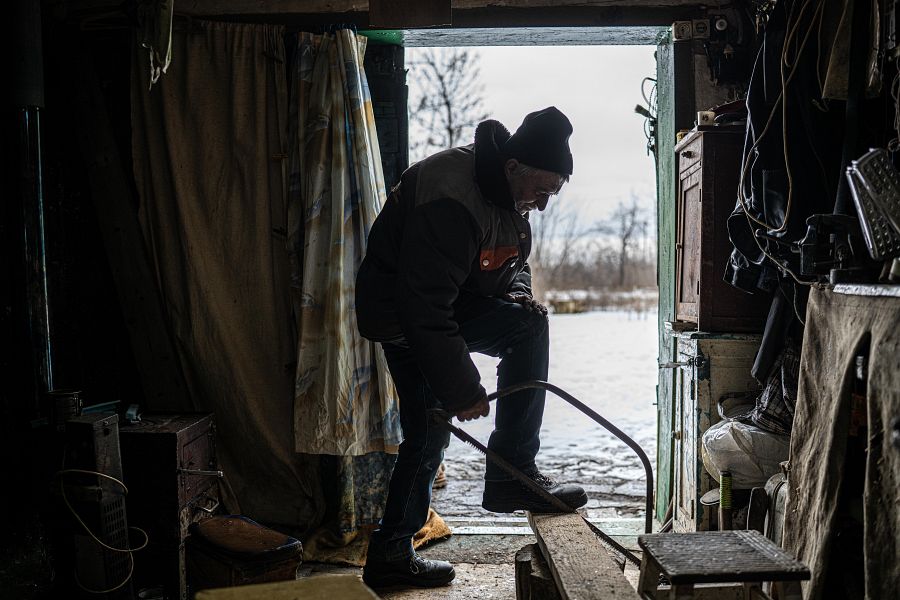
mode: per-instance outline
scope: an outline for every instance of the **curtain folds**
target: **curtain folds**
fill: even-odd
[[[356,323],[354,294],[356,273],[364,255],[367,234],[386,197],[370,96],[363,67],[366,40],[346,29],[324,35],[298,33],[292,67],[291,122],[291,171],[289,192],[288,229],[294,303],[299,337],[294,399],[295,450],[302,453],[359,456],[374,452],[394,452],[401,439],[397,400],[381,348],[359,336]]]
[[[135,44],[132,67],[133,166],[140,199],[139,216],[152,266],[192,400],[183,410],[214,411],[218,428],[218,455],[235,497],[228,508],[302,536],[314,530],[325,520],[344,544],[381,517],[395,450],[401,439],[397,401],[380,347],[358,336],[354,308],[355,275],[364,254],[366,237],[385,196],[371,102],[362,65],[366,42],[348,30],[322,36],[303,34],[290,38],[294,50],[289,94],[283,27],[194,21],[189,31],[176,31],[171,39],[175,61],[151,91],[145,53]]]
[[[151,90],[145,54],[135,42],[132,66],[133,169],[140,199],[139,216],[168,321],[193,402],[184,410],[214,411],[218,430],[217,445],[219,459],[239,503],[227,507],[271,524],[284,524],[297,533],[316,526],[322,519],[325,503],[320,485],[318,458],[294,453],[292,389],[297,346],[293,332],[290,301],[290,273],[286,240],[287,219],[286,190],[287,94],[282,27],[195,21],[189,32],[175,32],[172,41],[175,59],[166,76]]]

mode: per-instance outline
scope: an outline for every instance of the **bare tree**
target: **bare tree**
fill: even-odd
[[[632,195],[628,203],[620,201],[618,205],[607,221],[598,224],[595,228],[598,232],[613,236],[617,246],[618,287],[624,287],[629,256],[629,252],[639,239],[647,235],[648,225],[648,219],[636,196]]]
[[[479,53],[468,49],[454,48],[430,48],[416,53],[409,65],[410,100],[411,160],[419,160],[434,152],[470,142],[475,125],[488,117],[483,108],[483,87],[480,82]]]
[[[556,201],[551,201],[547,209],[541,212],[533,213],[531,225],[533,246],[531,260],[540,271],[541,277],[550,288],[558,287],[562,282],[564,272],[577,262],[576,255],[586,233],[580,228],[577,216],[574,212],[566,210]]]

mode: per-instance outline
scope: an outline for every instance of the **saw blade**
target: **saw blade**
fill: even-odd
[[[574,513],[580,516],[608,550],[636,565],[640,566],[640,560],[630,551],[608,535],[581,514],[545,489],[494,451],[489,448],[460,428],[451,423],[449,414],[442,410],[434,409],[430,411],[433,422],[482,453],[485,457],[513,477],[536,495],[556,508],[562,513]],[[624,561],[616,560],[620,567],[624,568]]]

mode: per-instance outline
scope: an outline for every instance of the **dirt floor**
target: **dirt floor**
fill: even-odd
[[[638,320],[619,313],[591,313],[552,317],[555,349],[551,356],[551,379],[631,435],[655,463],[655,423],[656,343],[655,319]],[[448,599],[515,600],[514,556],[519,549],[536,541],[522,513],[498,515],[481,509],[485,458],[472,447],[452,437],[445,459],[447,486],[434,492],[432,505],[447,522],[454,535],[421,551],[423,557],[453,562],[458,577],[450,586],[430,590],[402,589],[377,590],[380,596],[388,600]],[[587,490],[589,501],[582,513],[631,550],[637,550],[636,537],[643,532],[646,483],[640,461],[628,447],[562,401],[548,395],[538,465],[544,473],[560,481],[578,483]],[[308,563],[301,569],[304,577],[327,573],[350,573],[361,576],[361,568]],[[463,424],[464,429],[486,443],[493,426],[493,417]],[[475,362],[487,387],[494,385],[496,360],[475,354]],[[625,574],[636,585],[637,571],[628,567]]]
[[[457,577],[452,584],[446,587],[431,589],[390,588],[376,591],[384,600],[466,600],[474,598],[481,600],[516,600],[514,556],[518,550],[536,541],[524,517],[515,515],[491,519],[476,518],[472,519],[448,517],[448,523],[455,532],[450,538],[433,544],[419,552],[423,557],[453,562]],[[636,536],[643,531],[642,519],[609,519],[594,522],[630,549],[637,550]],[[362,568],[312,563],[307,563],[301,569],[301,576],[306,577],[336,573],[362,575]],[[629,567],[625,575],[636,585],[637,571]]]
[[[497,600],[515,600],[514,556],[517,550],[535,541],[534,535],[524,535],[453,535],[448,539],[434,544],[419,553],[426,558],[445,560],[452,562],[456,571],[456,578],[450,586],[426,590],[396,588],[376,591],[385,600],[411,600],[425,598],[440,600],[461,600],[475,598]],[[330,573],[352,573],[361,577],[362,568],[310,563],[301,568],[301,575],[308,576]]]

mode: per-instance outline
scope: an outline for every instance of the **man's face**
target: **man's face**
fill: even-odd
[[[542,211],[547,207],[550,196],[558,194],[564,182],[561,176],[553,172],[532,168],[523,173],[518,173],[519,162],[511,158],[506,164],[507,179],[514,202],[516,211],[523,215],[534,209]]]

